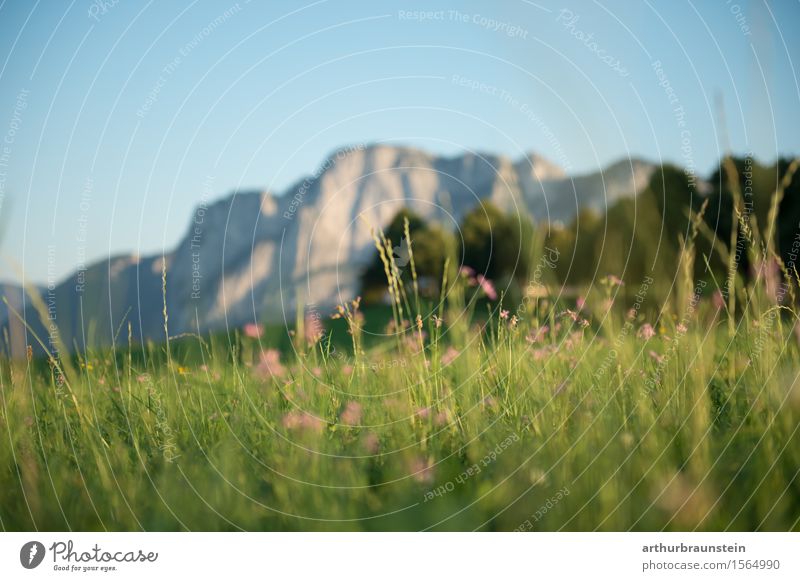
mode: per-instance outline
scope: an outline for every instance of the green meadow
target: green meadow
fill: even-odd
[[[408,222],[404,229],[411,255],[402,275],[389,240],[376,233],[376,245],[386,274],[388,301],[367,306],[354,299],[331,311],[302,316],[288,328],[251,326],[222,335],[186,336],[161,343],[130,343],[117,349],[91,349],[79,355],[0,360],[0,525],[5,530],[481,530],[492,531],[677,530],[800,530],[800,395],[796,300],[799,282],[793,264],[787,264],[744,217],[733,222],[733,242],[741,235],[750,265],[779,263],[777,277],[767,267],[743,274],[730,247],[716,248],[713,258],[730,268],[701,274],[713,255],[697,250],[703,227],[695,220],[673,264],[674,278],[604,276],[591,287],[564,294],[547,278],[555,265],[547,241],[532,250],[530,276],[513,299],[467,269],[444,266],[438,298],[420,292]]]

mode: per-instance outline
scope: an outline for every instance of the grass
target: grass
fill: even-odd
[[[70,358],[0,360],[0,527],[12,530],[800,530],[800,387],[796,313],[773,297],[763,278],[727,284],[739,300],[712,299],[716,279],[694,280],[693,239],[686,240],[673,303],[652,305],[647,284],[628,283],[627,294],[643,300],[622,305],[619,280],[611,276],[582,304],[529,296],[512,306],[493,301],[487,317],[477,307],[480,287],[467,275],[449,273],[446,296],[432,306],[419,297],[412,253],[413,293],[407,293],[386,239],[375,237],[386,267],[392,301],[389,315],[374,308],[364,315],[358,300],[341,306],[323,329],[302,318],[287,335],[254,337],[242,333],[94,351]],[[796,297],[797,279],[785,264],[782,290]],[[388,321],[390,328],[383,336],[368,332]]]
[[[795,381],[800,355],[789,318],[741,317],[731,339],[724,314],[703,297],[689,315],[663,315],[651,332],[643,315],[598,310],[574,315],[557,305],[523,304],[525,315],[516,325],[495,313],[482,330],[469,330],[469,321],[447,314],[440,329],[431,316],[384,341],[389,347],[330,354],[327,335],[311,345],[294,336],[295,354],[268,352],[262,363],[260,340],[239,336],[165,347],[153,345],[127,351],[90,353],[77,361],[71,378],[44,361],[3,362],[1,426],[7,445],[0,448],[0,515],[4,530],[418,530],[516,530],[783,530],[800,528],[800,436],[800,388]],[[357,346],[359,318],[350,304],[348,309]]]

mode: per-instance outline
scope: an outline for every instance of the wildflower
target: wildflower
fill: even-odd
[[[433,482],[434,478],[434,474],[432,462],[428,459],[420,457],[417,457],[411,460],[410,467],[411,476],[418,482],[422,484],[429,484]]]
[[[605,277],[605,278],[601,280],[601,283],[610,287],[615,287],[624,286],[624,281],[616,275],[610,274]]]
[[[659,365],[663,363],[665,359],[664,356],[660,355],[651,349],[648,354],[655,362]]]
[[[258,374],[265,378],[276,377],[282,377],[286,372],[286,370],[280,362],[280,353],[275,349],[268,349],[262,351],[260,355],[260,361],[257,367]]]
[[[497,299],[497,293],[493,284],[490,280],[486,278],[482,275],[478,274],[476,279],[481,289],[488,298],[493,301]]]
[[[452,346],[448,346],[445,352],[441,358],[441,365],[446,366],[453,362],[460,354],[460,352]]]
[[[190,372],[188,368],[183,366],[179,366],[181,365],[177,366],[177,370],[178,374],[182,375],[186,375]]]
[[[420,408],[416,411],[416,415],[422,419],[427,419],[429,416],[431,411],[429,407],[423,407],[425,408]]]
[[[519,318],[515,315],[513,315],[509,321],[509,325],[512,329],[516,327],[519,321]]]
[[[545,336],[549,330],[549,326],[545,325],[546,326],[539,327],[535,329],[532,329],[526,337],[526,341],[530,343],[536,343],[542,340]]]
[[[346,404],[344,409],[340,415],[340,420],[344,425],[354,426],[360,424],[362,416],[362,406],[357,402],[351,401]]]
[[[244,335],[248,337],[254,339],[258,339],[262,337],[263,331],[263,326],[256,323],[248,323],[243,326],[243,331]]]
[[[578,320],[578,316],[577,312],[567,309],[562,314],[562,316],[565,316],[571,318],[573,322],[577,322]]]
[[[459,272],[460,275],[470,279],[475,277],[475,270],[472,268],[466,265],[460,267]]]
[[[582,311],[585,307],[586,305],[586,301],[584,297],[580,296],[576,299],[576,308],[578,311]]]
[[[722,310],[725,306],[725,300],[720,290],[715,290],[712,296],[712,304],[716,310]]]
[[[310,345],[314,345],[322,339],[324,333],[324,329],[319,316],[316,312],[306,313],[304,320],[304,337],[306,342]]]
[[[509,311],[504,309],[501,309],[500,314],[500,319],[504,320],[508,319],[509,313]]]
[[[681,323],[680,322],[677,326],[677,332],[683,334],[687,332],[687,328],[685,324]]]
[[[648,322],[640,327],[637,333],[637,337],[641,339],[648,340],[655,336],[656,332]]]
[[[310,414],[304,411],[291,411],[282,417],[282,425],[287,429],[293,431],[304,432],[321,433],[324,428],[324,423],[321,419]]]
[[[363,437],[362,444],[366,452],[373,455],[378,453],[380,447],[379,440],[378,436],[374,433],[370,432]]]
[[[437,329],[441,327],[443,323],[443,319],[438,316],[434,314],[432,317],[434,324]]]

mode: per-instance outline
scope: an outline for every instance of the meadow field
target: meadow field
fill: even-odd
[[[692,240],[687,241],[674,280],[626,281],[607,275],[585,295],[564,297],[537,279],[513,302],[469,269],[449,269],[440,301],[420,298],[416,281],[403,283],[390,251],[383,253],[392,306],[367,310],[355,299],[330,312],[308,313],[286,328],[265,329],[256,324],[225,334],[87,351],[74,357],[0,361],[0,526],[5,530],[486,530],[680,530],[800,530],[800,401],[798,331],[793,305],[798,279],[786,268],[776,288],[760,270],[748,281],[734,273],[729,282],[695,277]],[[670,301],[654,300],[656,287],[668,287]],[[375,240],[380,250],[391,248],[387,240]]]

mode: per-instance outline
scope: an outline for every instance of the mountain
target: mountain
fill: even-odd
[[[186,233],[175,249],[160,256],[142,258],[121,256],[105,260],[67,278],[52,293],[62,340],[69,348],[126,341],[130,322],[133,338],[164,339],[162,272],[166,271],[166,303],[170,335],[238,327],[249,321],[293,321],[298,300],[325,313],[332,305],[357,296],[359,275],[375,253],[370,229],[385,227],[401,208],[408,208],[427,219],[454,229],[464,214],[484,199],[507,211],[529,213],[535,221],[568,222],[582,206],[601,211],[620,197],[637,195],[647,184],[654,166],[640,160],[623,160],[599,172],[570,177],[558,165],[532,153],[516,161],[500,156],[471,152],[444,158],[415,148],[381,145],[340,149],[324,161],[315,173],[295,183],[280,196],[265,192],[239,192],[193,211]],[[0,324],[8,326],[7,315],[0,315]],[[8,290],[21,301],[21,290]]]

